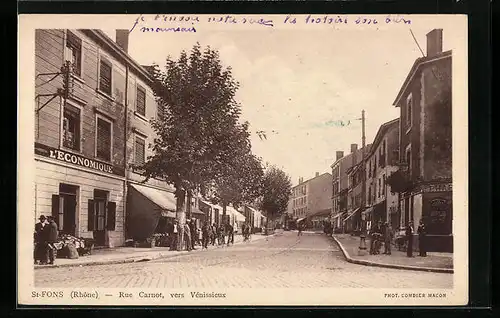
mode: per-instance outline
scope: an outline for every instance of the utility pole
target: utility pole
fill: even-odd
[[[361,163],[362,183],[361,212],[361,227],[360,240],[360,244],[358,252],[359,255],[366,255],[366,217],[365,213],[366,203],[366,172],[365,153],[366,149],[365,124],[365,112],[366,111],[362,110],[362,115],[361,119],[362,123],[362,158]]]

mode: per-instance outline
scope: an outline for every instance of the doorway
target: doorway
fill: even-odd
[[[77,235],[76,234],[76,225],[77,205],[78,200],[77,199],[78,187],[73,185],[65,184],[60,183],[59,188],[59,208],[58,215],[56,218],[60,234],[65,234],[73,236]]]
[[[94,218],[95,222],[94,233],[95,244],[98,246],[105,246],[106,240],[106,209],[108,198],[108,193],[109,192],[95,189],[94,192],[94,205],[95,203]]]

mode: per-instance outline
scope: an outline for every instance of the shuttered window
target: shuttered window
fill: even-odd
[[[106,229],[110,231],[114,231],[115,230],[116,222],[116,203],[114,202],[108,202],[107,207],[107,212]]]
[[[112,126],[111,122],[103,119],[104,118],[97,117],[96,142],[96,157],[103,160],[110,161],[111,159]]]
[[[99,90],[111,96],[112,80],[112,69],[111,64],[101,59],[100,64],[99,86]]]
[[[137,86],[137,94],[136,109],[137,113],[143,116],[147,115],[146,114],[146,93],[143,87]]]
[[[88,231],[94,231],[95,227],[95,207],[94,200],[90,199],[88,201]]]
[[[136,137],[135,140],[135,163],[138,164],[143,164],[145,161],[145,141],[144,139],[140,137]]]

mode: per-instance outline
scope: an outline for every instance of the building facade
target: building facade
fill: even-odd
[[[398,212],[398,195],[392,191],[391,187],[387,183],[387,178],[393,173],[398,170],[399,156],[398,158],[399,140],[399,118],[398,118],[381,125],[375,137],[370,150],[366,156],[365,166],[366,170],[366,220],[370,222],[377,222],[379,221],[391,223],[393,229],[398,229],[402,226],[400,223],[400,215]]]
[[[347,210],[348,190],[348,177],[347,172],[352,166],[356,162],[362,157],[361,149],[358,149],[358,144],[351,144],[351,152],[345,156],[343,151],[336,151],[336,161],[331,165],[332,171],[332,212],[330,217],[332,221],[334,229],[342,230],[344,224],[343,219],[347,216],[348,208]]]
[[[317,173],[314,178],[304,181],[303,178],[299,178],[299,184],[292,188],[292,194],[289,202],[292,210],[291,214],[293,218],[299,221],[306,220],[312,216],[325,211],[330,212],[332,203],[330,195],[332,192],[332,175],[329,173],[325,173],[321,174]]]
[[[89,30],[37,29],[35,35],[35,68],[36,72],[35,121],[35,220],[40,215],[53,215],[61,233],[94,239],[97,246],[123,246],[127,233],[126,221],[130,216],[127,210],[139,206],[141,210],[157,209],[154,213],[159,216],[165,208],[175,211],[175,200],[168,199],[158,200],[149,208],[137,203],[127,203],[130,198],[128,194],[130,185],[142,181],[137,173],[131,170],[130,164],[143,162],[148,154],[147,147],[154,137],[148,121],[156,115],[156,104],[150,87],[152,76],[128,55],[128,30],[117,30],[115,42],[100,30]],[[163,182],[152,180],[141,187],[166,190],[168,186]],[[67,63],[71,66],[68,85],[64,84],[65,72],[60,68]],[[155,193],[135,189],[150,201],[155,197]]]
[[[406,188],[401,195],[401,223],[406,224],[412,220],[416,229],[421,219],[427,225],[429,248],[436,251],[453,251],[453,245],[452,222],[453,218],[452,207],[452,99],[452,51],[442,52],[442,29],[435,29],[427,34],[427,55],[416,60],[409,73],[394,102],[394,106],[400,107],[400,130],[399,157],[404,169],[401,174],[407,182]]]

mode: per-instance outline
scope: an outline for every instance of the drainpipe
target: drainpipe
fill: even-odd
[[[128,239],[127,238],[127,215],[128,193],[128,185],[127,156],[127,132],[129,123],[128,122],[128,97],[129,75],[129,66],[127,63],[126,68],[125,93],[124,106],[125,110],[124,111],[125,115],[124,120],[124,173],[125,177],[124,186],[124,191],[123,218],[124,219],[123,230],[124,240]]]

